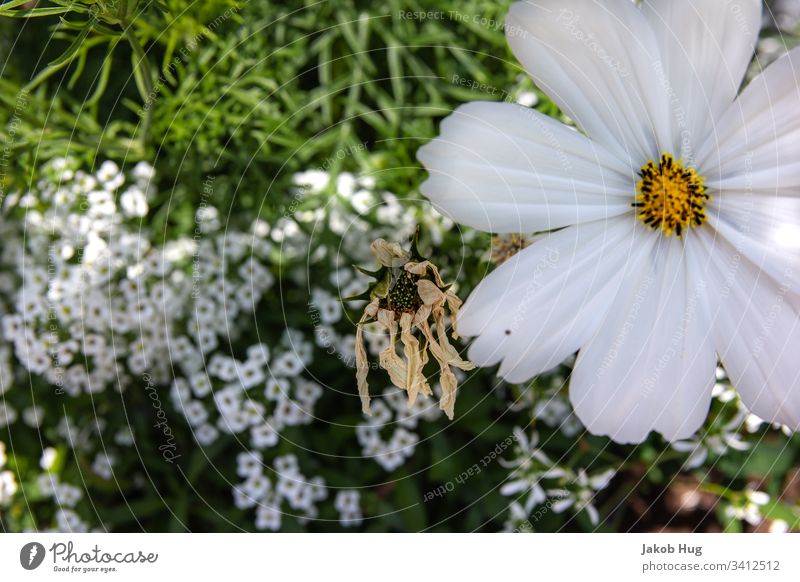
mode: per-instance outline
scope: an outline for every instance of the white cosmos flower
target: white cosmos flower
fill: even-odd
[[[718,356],[749,410],[763,418],[800,429],[800,367],[797,363],[800,324],[800,48],[774,62],[738,94],[760,32],[761,0],[646,0],[638,5],[628,0],[541,0],[512,5],[505,28],[512,50],[537,83],[579,128],[579,132],[532,110],[508,103],[472,103],[461,107],[442,123],[441,136],[419,150],[419,158],[431,175],[421,188],[438,211],[463,224],[494,233],[550,232],[498,268],[472,293],[458,320],[459,333],[475,338],[468,357],[483,367],[500,363],[499,374],[511,382],[522,382],[551,369],[579,349],[569,393],[577,415],[591,432],[629,443],[642,442],[653,429],[672,441],[691,437],[707,416]]]

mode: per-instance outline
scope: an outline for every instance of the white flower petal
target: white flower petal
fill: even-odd
[[[506,358],[499,373],[510,381],[520,382],[558,365],[577,350],[594,332],[611,301],[628,254],[635,222],[632,215],[607,222],[599,221],[564,229],[539,240],[513,257],[482,281],[470,296],[458,316],[459,333],[466,336],[479,336],[468,350],[470,360],[481,366],[491,366]]]
[[[531,493],[526,502],[526,508],[529,512],[535,507],[547,501],[547,496],[545,492],[541,486],[537,483],[531,487]]]
[[[800,197],[792,197],[769,195],[762,193],[729,191],[723,193],[710,202],[709,223],[743,255],[782,285],[786,286],[794,293],[800,292]]]
[[[800,296],[783,287],[746,258],[742,257],[730,243],[721,237],[713,238],[713,231],[704,231],[700,237],[712,258],[706,272],[710,290],[710,313],[716,349],[731,381],[750,411],[762,418],[790,426],[794,430],[800,430],[800,367],[797,363],[797,348],[800,344]]]
[[[460,223],[491,232],[532,232],[552,229],[624,213],[630,210],[629,203],[635,191],[635,171],[619,162],[583,135],[556,121],[535,111],[508,103],[473,102],[462,106],[442,122],[440,136],[418,150],[418,158],[431,175],[420,189],[438,211]]]
[[[625,160],[633,160],[638,168],[655,155],[666,150],[673,142],[667,87],[660,82],[654,63],[660,62],[660,53],[650,24],[636,5],[629,0],[537,0],[513,4],[506,19],[506,34],[513,52],[545,93],[595,141],[606,146]]]
[[[686,257],[695,251],[690,240],[668,239],[646,232],[652,242],[649,255],[630,261],[623,285],[598,332],[580,352],[575,365],[570,385],[570,397],[576,413],[590,432],[609,436],[618,442],[635,443],[643,441],[654,428],[670,441],[684,439],[692,435],[705,419],[710,403],[716,365],[713,343],[709,332],[704,297],[707,291],[688,264]]]
[[[594,526],[598,525],[600,516],[598,511],[593,505],[589,504],[584,507],[584,508],[588,515],[591,523]]]
[[[704,447],[698,446],[689,456],[683,465],[683,470],[693,470],[703,465],[708,456],[708,449]]]
[[[564,498],[556,501],[552,503],[551,508],[555,514],[559,514],[563,512],[574,505],[574,500],[570,498]]]
[[[698,447],[698,443],[693,441],[685,440],[677,441],[671,443],[671,447],[676,451],[681,452],[689,452],[694,450]]]
[[[800,46],[771,64],[764,72],[750,83],[717,123],[715,133],[698,152],[698,167],[707,179],[706,184],[711,190],[729,190],[762,192],[771,195],[800,196],[800,64]]]
[[[512,496],[524,491],[526,491],[531,488],[531,483],[529,480],[519,479],[521,480],[512,481],[504,484],[500,489],[500,494],[504,496]]]
[[[681,157],[688,161],[694,158],[697,152],[693,149],[702,145],[713,130],[715,123],[733,102],[737,95],[749,63],[752,59],[761,24],[761,0],[691,0],[644,0],[641,10],[650,22],[662,56],[660,75],[672,94],[671,114],[677,129],[672,151],[681,153]]]
[[[601,473],[594,476],[589,479],[589,484],[594,490],[599,491],[606,488],[617,473],[616,469],[609,469]]]

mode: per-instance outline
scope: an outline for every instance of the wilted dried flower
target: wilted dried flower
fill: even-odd
[[[511,234],[493,235],[490,255],[491,253],[491,261],[498,266],[502,264],[511,258],[519,252],[531,245],[534,239],[528,235],[513,233]]]
[[[430,353],[439,365],[442,391],[440,407],[452,420],[457,389],[457,381],[451,367],[469,371],[475,367],[471,362],[463,360],[447,338],[445,319],[447,307],[452,321],[452,338],[458,339],[455,320],[462,302],[443,281],[437,267],[417,253],[416,236],[409,251],[405,251],[400,245],[379,239],[372,243],[371,249],[380,265],[379,270],[372,272],[361,270],[377,280],[363,296],[369,302],[357,326],[356,339],[356,371],[358,388],[364,414],[371,415],[367,376],[369,367],[363,340],[363,329],[366,324],[376,320],[389,334],[390,343],[379,355],[380,367],[388,372],[391,382],[408,393],[409,406],[413,405],[418,395],[428,396],[433,394],[423,371]],[[397,347],[398,332],[403,349],[403,358],[398,354]],[[420,339],[415,336],[415,329],[422,333]],[[432,332],[431,323],[435,324],[436,332]]]

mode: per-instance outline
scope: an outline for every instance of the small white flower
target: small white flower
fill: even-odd
[[[146,216],[149,210],[149,206],[144,192],[139,187],[131,187],[124,192],[120,198],[120,206],[124,214],[128,217],[138,218]]]
[[[417,435],[403,428],[398,428],[394,433],[387,446],[391,450],[400,452],[404,457],[410,457],[414,454],[415,447],[419,439]]]
[[[308,482],[308,487],[313,501],[320,501],[327,498],[328,492],[325,481],[322,477],[313,477]]]
[[[375,461],[385,470],[389,472],[393,471],[402,466],[405,461],[405,456],[400,451],[384,448],[377,451],[374,456]]]
[[[519,94],[516,99],[516,102],[524,107],[533,107],[537,104],[539,100],[538,95],[534,92],[530,91],[526,91]]]
[[[302,359],[293,351],[287,351],[272,360],[271,371],[278,376],[292,377],[296,376],[302,372],[304,367]]]
[[[260,452],[256,451],[241,452],[237,456],[237,473],[241,478],[262,474],[263,468],[263,458]]]
[[[203,424],[208,420],[209,414],[204,404],[201,401],[193,400],[184,405],[183,411],[188,423],[192,426],[196,427]]]
[[[311,170],[299,173],[298,173],[293,176],[292,180],[294,184],[308,190],[311,193],[319,193],[328,185],[330,178],[329,173],[319,170]]]
[[[220,414],[227,415],[233,414],[239,411],[241,407],[242,396],[241,387],[237,386],[228,386],[215,392],[213,398],[216,406]]]
[[[248,360],[251,360],[263,366],[269,363],[270,357],[270,349],[266,344],[260,343],[249,346],[246,351]]]
[[[368,422],[376,426],[382,426],[388,424],[392,419],[392,413],[388,406],[381,400],[376,400],[371,406],[372,415],[368,418]]]
[[[316,289],[312,294],[312,301],[318,310],[320,321],[324,324],[332,324],[337,322],[341,319],[342,313],[341,303],[335,299],[328,293],[321,289]]]
[[[235,486],[232,490],[234,501],[234,505],[239,509],[248,509],[253,507],[257,504],[257,500],[247,492],[246,492],[242,486]]]
[[[56,528],[58,532],[80,533],[84,533],[88,531],[88,525],[80,519],[79,515],[72,509],[65,509],[61,508],[56,513]]]
[[[370,191],[361,189],[357,191],[351,196],[350,201],[355,211],[360,214],[366,214],[372,208],[375,203],[374,195]]]
[[[339,490],[335,496],[334,505],[337,510],[341,512],[352,511],[358,510],[360,506],[360,493],[356,490]]]
[[[109,160],[103,162],[100,167],[97,173],[97,176],[100,181],[105,182],[109,181],[115,178],[120,172],[119,168],[115,162]]]
[[[786,533],[790,531],[789,524],[785,521],[780,519],[776,519],[771,522],[769,529],[770,533]]]
[[[766,492],[747,490],[746,495],[750,502],[758,506],[763,506],[769,503],[770,497]]]
[[[83,492],[80,488],[64,483],[56,485],[53,493],[56,503],[62,506],[73,507],[83,498]]]
[[[245,430],[250,426],[250,417],[240,408],[236,408],[238,409],[222,413],[217,422],[217,427],[221,430],[229,434],[236,434]]]
[[[23,410],[22,414],[23,420],[27,425],[36,428],[42,425],[44,414],[44,408],[37,406],[32,406],[34,407],[29,407]]]
[[[37,477],[37,485],[40,491],[43,496],[51,496],[54,494],[55,490],[59,483],[58,476],[50,473],[43,473]]]
[[[264,395],[268,400],[277,401],[288,397],[289,391],[289,383],[287,379],[271,377],[267,380]]]
[[[113,465],[115,461],[114,457],[106,453],[98,453],[95,458],[91,468],[96,475],[106,480],[110,480],[113,475]]]
[[[293,454],[288,454],[275,458],[273,465],[276,472],[280,477],[284,477],[295,476],[299,474],[299,467],[297,457]]]
[[[244,483],[241,486],[243,491],[256,500],[261,500],[271,488],[271,483],[267,477],[260,473],[255,473],[248,476]]]
[[[201,232],[206,233],[214,232],[220,228],[221,224],[219,217],[219,212],[215,207],[203,205],[199,207],[196,213],[196,221]]]
[[[277,507],[269,505],[259,505],[256,511],[256,516],[255,525],[256,529],[261,530],[278,531],[281,526],[281,521],[282,515],[280,509]]]
[[[276,445],[279,441],[279,434],[275,428],[268,422],[252,427],[250,433],[252,446],[259,449],[266,448],[270,448]]]
[[[208,424],[204,424],[196,428],[194,432],[195,438],[200,445],[207,446],[216,441],[219,435],[219,431],[214,427]]]
[[[132,173],[133,177],[138,181],[145,183],[147,183],[152,180],[155,176],[155,169],[151,165],[143,161],[139,161],[134,167]]]
[[[314,382],[303,379],[299,379],[295,382],[294,395],[295,399],[296,399],[310,407],[322,396],[323,390],[321,386]]]
[[[0,401],[0,428],[13,424],[17,418],[17,411],[12,407],[4,401]]]

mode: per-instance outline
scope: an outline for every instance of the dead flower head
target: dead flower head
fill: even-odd
[[[376,320],[382,329],[388,331],[390,343],[379,355],[380,367],[388,372],[391,382],[408,393],[410,407],[419,395],[430,396],[432,391],[423,371],[431,355],[439,366],[442,391],[440,407],[452,421],[458,382],[451,368],[470,370],[476,367],[471,362],[461,359],[447,337],[445,318],[448,309],[452,325],[452,338],[458,339],[455,320],[462,302],[442,280],[437,267],[417,254],[416,235],[408,252],[399,245],[379,239],[372,243],[371,249],[381,267],[376,272],[362,271],[377,279],[363,297],[369,302],[357,326],[356,339],[357,384],[364,414],[371,415],[367,377],[369,366],[363,339],[364,325]],[[398,336],[402,349],[403,357],[398,354]],[[432,323],[436,330],[434,335]]]
[[[507,261],[515,255],[529,246],[533,241],[533,237],[523,234],[513,233],[511,234],[494,235],[492,238],[492,243],[490,251],[490,260],[498,266]]]

